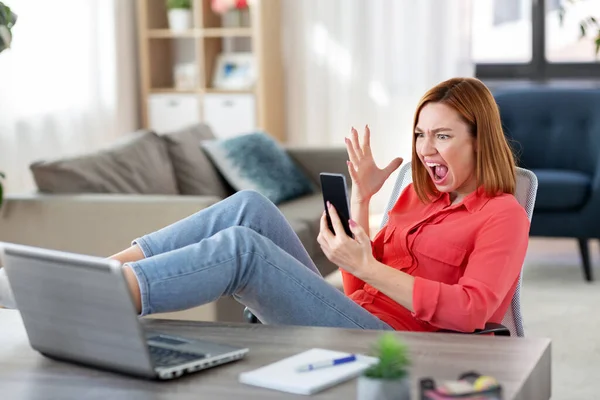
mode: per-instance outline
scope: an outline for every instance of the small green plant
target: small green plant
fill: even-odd
[[[167,0],[167,7],[169,10],[174,9],[188,9],[188,10],[192,8],[192,0]]]
[[[405,377],[408,373],[407,368],[410,363],[407,346],[403,342],[398,339],[391,333],[386,333],[379,338],[373,350],[372,355],[378,358],[379,362],[365,371],[364,375],[369,378],[374,379],[396,380]]]
[[[589,31],[592,31],[593,38],[595,45],[595,54],[597,58],[600,52],[600,27],[599,18],[596,16],[588,16],[580,20],[579,24],[580,36],[580,40],[587,36]],[[565,15],[567,11],[566,4],[573,5],[582,0],[566,0],[565,5],[560,5],[558,12],[559,21],[561,26],[563,25]]]
[[[12,39],[12,29],[17,20],[17,16],[13,13],[9,7],[4,4],[5,3],[0,2],[0,53],[4,50],[10,47]]]

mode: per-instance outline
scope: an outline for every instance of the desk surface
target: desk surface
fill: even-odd
[[[147,381],[50,360],[30,348],[19,312],[0,309],[0,391],[3,398],[16,400],[50,399],[182,399],[197,400],[201,398],[238,399],[258,399],[307,398],[240,384],[238,378],[239,373],[253,369],[314,347],[365,354],[381,332],[323,328],[289,327],[241,324],[154,320],[145,320],[144,324],[151,328],[170,333],[248,347],[250,351],[245,359],[168,382]],[[476,337],[465,335],[398,333],[409,346],[413,363],[411,374],[413,378],[413,399],[417,399],[416,393],[417,377],[432,376],[438,379],[454,379],[462,372],[473,370],[497,377],[505,389],[505,399],[550,399],[551,360],[549,339]],[[356,380],[352,380],[312,396],[321,399],[341,399],[356,398]]]

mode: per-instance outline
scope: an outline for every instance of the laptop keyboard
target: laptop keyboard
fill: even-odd
[[[202,359],[207,356],[203,354],[185,352],[154,346],[149,346],[149,350],[151,359],[155,366],[160,367],[169,367],[186,363],[194,360],[198,360]]]

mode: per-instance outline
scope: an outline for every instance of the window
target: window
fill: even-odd
[[[600,77],[600,53],[597,57],[595,53],[596,46],[595,41],[600,31],[600,0],[478,0],[473,2],[472,45],[472,53],[476,66],[476,75],[481,78],[514,78],[537,79],[581,77]],[[583,37],[579,24],[587,20],[587,28]]]
[[[523,39],[531,36],[531,0],[475,0],[473,4],[473,17],[472,54],[476,63],[491,63],[495,64],[514,63],[529,63],[532,58],[532,49],[531,42]]]

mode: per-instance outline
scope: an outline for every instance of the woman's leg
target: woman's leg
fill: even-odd
[[[251,310],[262,322],[270,324],[325,326],[368,329],[391,329],[388,325],[359,306],[270,239],[247,227],[236,226],[225,229],[197,243],[135,262],[126,265],[135,273],[139,284],[142,315],[180,310],[212,302],[223,296],[232,295]]]
[[[267,198],[255,191],[245,190],[237,193],[218,203],[164,228],[135,240],[132,247],[111,257],[125,263],[140,260],[187,246],[198,242],[232,226],[243,226],[251,229],[269,239],[314,272],[319,273],[316,267],[299,239],[279,209]]]

